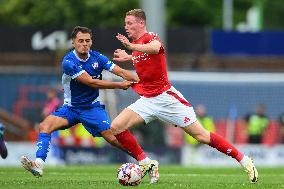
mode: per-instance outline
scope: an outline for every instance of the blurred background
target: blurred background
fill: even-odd
[[[93,30],[93,48],[112,59],[115,48],[123,48],[115,37],[118,32],[124,34],[124,19],[126,11],[136,8],[142,8],[146,11],[148,31],[157,32],[163,40],[167,53],[167,59],[170,81],[187,99],[194,106],[199,119],[208,130],[215,131],[236,145],[246,153],[254,157],[256,164],[264,166],[284,166],[284,103],[283,99],[284,89],[284,21],[284,1],[279,0],[158,0],[26,0],[0,0],[0,91],[0,120],[5,126],[4,138],[7,143],[9,154],[7,160],[0,159],[0,165],[19,165],[19,157],[24,154],[35,158],[38,123],[60,105],[63,99],[63,91],[61,85],[61,60],[71,47],[70,32],[75,25],[87,26]],[[181,129],[159,121],[154,121],[146,126],[132,130],[143,147],[150,156],[158,159],[161,163],[172,164],[211,166],[234,166],[234,161],[184,135]],[[101,138],[92,138],[80,124],[68,130],[57,132],[52,136],[52,147],[47,160],[51,164],[68,164],[113,163],[131,161],[128,156],[113,148]],[[132,90],[102,90],[100,94],[112,120],[122,110],[139,98]],[[119,64],[123,68],[134,70],[131,64]],[[105,72],[105,79],[116,79],[109,74]]]

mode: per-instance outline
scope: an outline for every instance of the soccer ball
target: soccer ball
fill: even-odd
[[[135,186],[140,184],[142,179],[142,174],[141,170],[139,166],[133,163],[126,163],[120,166],[117,172],[117,178],[120,184],[124,186]]]

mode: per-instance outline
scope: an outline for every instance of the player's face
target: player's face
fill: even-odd
[[[140,37],[140,34],[144,26],[144,22],[141,20],[136,18],[136,17],[130,15],[125,17],[125,30],[129,38],[136,40],[137,39]]]
[[[79,57],[82,56],[87,56],[88,53],[92,45],[92,41],[91,37],[89,33],[86,33],[78,32],[75,39],[72,42],[73,47],[74,47],[76,52]]]

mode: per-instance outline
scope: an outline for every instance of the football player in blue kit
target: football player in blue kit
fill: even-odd
[[[127,130],[120,136],[114,136],[110,129],[110,120],[103,106],[100,102],[99,95],[99,89],[128,89],[134,83],[139,81],[138,77],[132,74],[132,72],[125,70],[116,65],[105,56],[96,51],[90,50],[92,43],[92,31],[87,27],[76,26],[73,30],[71,35],[72,43],[74,49],[65,55],[62,62],[62,83],[64,90],[64,104],[40,123],[37,145],[36,157],[35,161],[31,160],[27,156],[22,156],[20,160],[23,167],[37,177],[43,176],[43,168],[49,149],[51,138],[51,133],[56,130],[69,128],[78,123],[82,123],[87,131],[94,136],[101,136],[109,143],[123,150],[136,159],[139,163],[148,162],[149,166],[144,170],[145,174],[151,170],[151,160],[145,154],[133,135]],[[122,77],[124,81],[113,82],[113,81],[102,80],[102,73],[103,69],[109,71],[116,75]],[[132,137],[133,145],[123,145],[123,137]]]

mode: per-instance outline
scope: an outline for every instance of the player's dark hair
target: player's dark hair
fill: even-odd
[[[86,27],[79,26],[75,26],[77,27],[74,27],[72,33],[71,34],[71,38],[72,40],[75,39],[78,33],[78,32],[85,33],[89,33],[92,39],[92,30]]]
[[[133,16],[146,22],[146,16],[145,12],[141,9],[135,9],[128,11],[126,14],[126,16]]]

